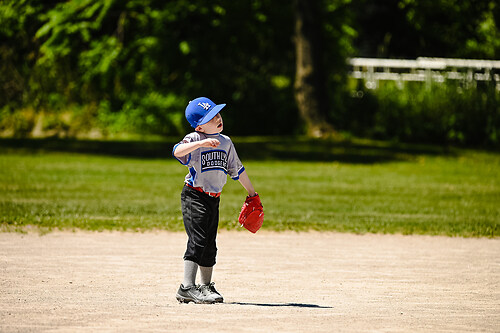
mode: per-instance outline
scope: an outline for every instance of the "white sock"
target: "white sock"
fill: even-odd
[[[198,264],[192,261],[186,260],[184,262],[184,279],[182,285],[186,288],[190,287],[194,285],[195,285],[196,276],[198,268]]]
[[[210,284],[211,282],[213,267],[207,267],[199,266],[200,272],[200,274],[201,284],[206,285]]]

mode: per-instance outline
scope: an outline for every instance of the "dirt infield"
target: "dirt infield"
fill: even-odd
[[[255,235],[245,232],[221,232],[218,239],[219,254],[213,280],[225,298],[225,304],[211,305],[178,304],[174,296],[182,277],[182,259],[186,238],[184,233],[71,233],[56,232],[47,235],[0,233],[0,332],[35,331],[159,331],[280,332],[385,331],[481,331],[500,332],[500,240],[390,235],[357,235],[330,233],[282,233],[260,232]]]

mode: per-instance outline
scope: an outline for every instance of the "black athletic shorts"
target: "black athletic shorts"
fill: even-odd
[[[197,263],[201,266],[208,267],[214,266],[216,262],[216,252],[217,254],[216,240],[219,216],[219,208],[220,198],[215,198],[191,188],[185,185],[181,194],[181,202],[183,218],[185,229],[188,236],[187,248],[184,256],[184,260],[189,260]]]

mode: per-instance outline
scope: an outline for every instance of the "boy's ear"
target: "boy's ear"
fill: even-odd
[[[199,125],[195,128],[195,131],[202,132],[204,132],[203,127]]]

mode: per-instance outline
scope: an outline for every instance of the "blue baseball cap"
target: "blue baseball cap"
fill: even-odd
[[[195,128],[200,125],[206,124],[218,114],[222,108],[226,107],[226,104],[216,104],[208,98],[204,97],[199,97],[189,102],[188,106],[186,107],[185,114],[186,118],[192,127]]]

